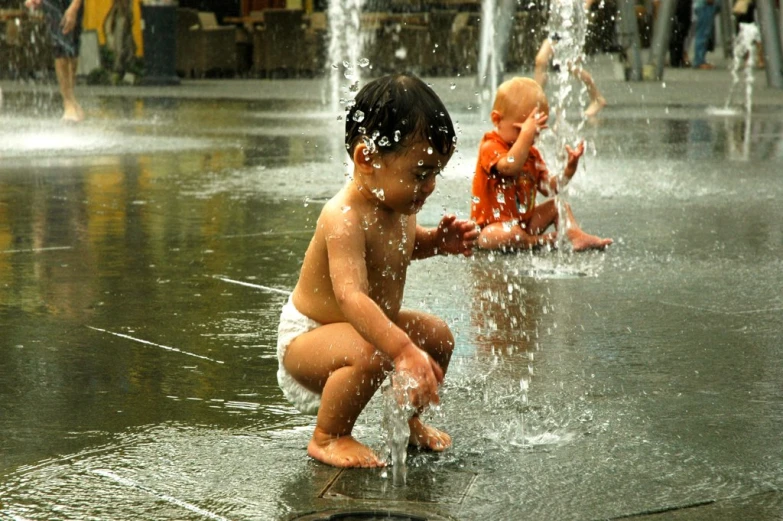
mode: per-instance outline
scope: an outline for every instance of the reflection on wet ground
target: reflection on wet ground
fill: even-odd
[[[0,476],[0,519],[279,519],[314,510],[371,505],[423,509],[460,519],[516,519],[520,510],[535,519],[593,519],[690,513],[688,519],[778,519],[781,511],[783,401],[780,341],[782,330],[783,216],[780,162],[783,157],[783,119],[779,108],[745,117],[710,117],[702,110],[672,107],[655,118],[637,118],[631,109],[617,108],[584,128],[589,153],[568,194],[583,227],[617,241],[605,254],[478,255],[471,260],[441,257],[412,266],[405,302],[447,317],[458,339],[456,354],[434,422],[452,432],[456,446],[444,455],[410,454],[410,488],[400,493],[380,471],[337,472],[307,460],[305,450],[313,420],[292,409],[277,389],[275,343],[278,311],[294,281],[321,204],[345,182],[340,120],[315,103],[103,99],[85,125],[71,128],[23,109],[28,98],[7,96],[0,134]],[[452,115],[460,127],[460,148],[419,220],[431,226],[445,209],[465,216],[476,145],[486,125],[476,110],[455,105]],[[374,401],[357,428],[360,438],[380,447],[379,406]]]

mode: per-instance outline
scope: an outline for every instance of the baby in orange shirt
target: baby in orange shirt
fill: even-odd
[[[478,160],[472,186],[471,219],[475,221],[481,230],[477,244],[480,248],[511,251],[542,246],[555,246],[557,231],[544,233],[551,224],[557,226],[559,213],[553,198],[536,205],[536,195],[553,196],[558,193],[558,179],[550,176],[543,159],[534,142],[538,135],[546,126],[549,110],[548,101],[542,88],[533,79],[517,77],[500,84],[490,117],[496,129],[485,134],[480,144]],[[583,232],[574,218],[570,206],[566,204],[567,218],[566,234],[574,251],[605,248],[614,241]],[[576,172],[579,160],[584,151],[584,141],[574,149],[566,145],[568,157],[562,181],[566,184]]]

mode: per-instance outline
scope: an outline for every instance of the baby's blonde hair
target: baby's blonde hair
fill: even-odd
[[[508,115],[514,111],[520,120],[526,119],[532,111],[538,109],[542,111],[548,112],[548,102],[545,93],[539,84],[533,79],[522,77],[515,77],[506,81],[499,86],[494,100],[493,110],[498,112],[502,115]]]

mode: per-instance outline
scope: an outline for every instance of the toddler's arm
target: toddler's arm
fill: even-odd
[[[558,178],[548,178],[545,180],[542,179],[542,191],[547,195],[554,195],[569,182],[576,173],[580,159],[584,152],[584,141],[581,141],[574,150],[569,145],[565,145],[568,158],[563,173],[562,184]]]
[[[415,245],[413,253],[413,259],[421,259],[440,254],[461,254],[467,256],[472,255],[474,246],[479,234],[476,224],[472,221],[468,220],[457,219],[455,215],[450,214],[444,216],[436,228],[424,228],[417,225]]]
[[[540,113],[534,110],[523,123],[516,123],[513,125],[521,130],[516,140],[509,150],[508,154],[496,163],[495,169],[501,176],[511,176],[515,177],[520,175],[529,153],[530,148],[533,144],[538,134],[545,128],[548,117],[545,113]]]
[[[323,213],[323,233],[326,238],[330,277],[336,301],[346,319],[366,341],[393,360],[396,370],[408,373],[419,383],[413,393],[413,404],[418,407],[439,401],[437,386],[443,378],[443,372],[437,362],[415,344],[402,329],[393,322],[379,305],[371,298],[365,256],[365,234],[359,223],[361,218],[350,211],[344,213],[340,210],[329,211],[325,209]]]

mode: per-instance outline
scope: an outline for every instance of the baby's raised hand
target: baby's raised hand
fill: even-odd
[[[437,247],[439,251],[450,254],[461,254],[467,256],[472,255],[475,243],[478,238],[479,233],[474,222],[467,220],[457,219],[455,215],[450,214],[444,216],[441,220],[437,228]]]
[[[530,114],[523,123],[514,123],[513,125],[521,130],[521,133],[533,133],[537,135],[543,130],[547,128],[548,114],[534,110]]]
[[[581,141],[574,150],[568,145],[564,145],[568,156],[567,163],[568,166],[574,168],[578,165],[579,160],[584,152],[585,146],[584,141]]]

